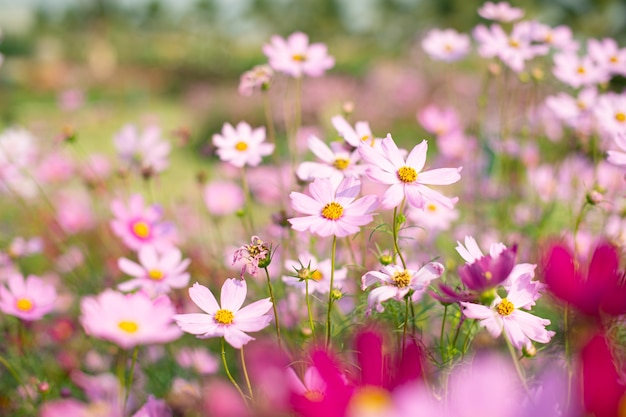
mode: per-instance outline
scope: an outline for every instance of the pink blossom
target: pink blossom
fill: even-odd
[[[376,140],[376,139],[373,135],[368,122],[366,121],[357,121],[354,127],[351,126],[344,117],[340,115],[337,115],[331,118],[331,122],[337,131],[340,137],[342,137],[351,147],[358,148],[363,143],[373,144]]]
[[[372,181],[390,185],[382,198],[382,207],[387,209],[399,206],[403,199],[407,200],[410,205],[422,209],[428,201],[433,201],[449,208],[453,208],[458,199],[446,197],[425,185],[447,185],[459,181],[461,168],[443,168],[422,172],[426,160],[427,144],[425,140],[414,147],[405,160],[390,134],[382,142],[380,151],[366,145],[361,145],[359,149],[362,159],[371,165],[367,168],[366,174]]]
[[[81,169],[81,173],[84,178],[91,183],[95,183],[101,181],[105,179],[109,176],[111,171],[110,162],[107,156],[101,154],[97,154],[93,153],[95,154],[90,154],[86,161]]]
[[[289,36],[286,40],[278,36],[272,36],[270,44],[263,45],[263,53],[268,57],[270,66],[275,70],[299,79],[303,75],[314,77],[318,77],[324,75],[325,71],[333,67],[335,63],[334,58],[328,55],[326,45],[319,43],[309,44],[309,40],[306,34],[299,32],[295,32]]]
[[[205,348],[195,348],[185,347],[180,349],[176,356],[176,361],[181,367],[193,369],[201,375],[207,375],[216,373],[219,368],[219,360]]]
[[[608,135],[614,135],[618,133],[626,132],[626,94],[606,93],[599,98],[593,110],[599,127],[602,131],[608,133]]]
[[[626,76],[626,48],[620,48],[615,40],[611,38],[606,38],[601,40],[592,39],[588,40],[588,54],[595,62],[607,72],[613,75],[619,75]]]
[[[240,349],[246,344],[255,339],[245,333],[259,331],[268,326],[271,320],[270,316],[266,314],[273,306],[269,298],[262,299],[242,308],[247,294],[247,286],[245,281],[232,278],[225,281],[221,290],[221,301],[219,305],[210,289],[197,283],[189,289],[189,295],[192,300],[204,313],[181,314],[174,315],[174,319],[184,332],[195,334],[199,338],[224,337],[227,342],[236,349]]]
[[[282,277],[282,279],[286,284],[300,289],[304,295],[306,288],[306,281],[308,281],[308,288],[309,294],[317,293],[322,294],[327,294],[330,289],[330,278],[332,267],[331,259],[326,259],[319,261],[313,255],[308,252],[303,252],[298,256],[298,260],[293,260],[289,259],[284,262],[285,270],[290,274]],[[347,268],[343,267],[334,271],[334,288],[341,288],[343,282],[347,277]],[[301,277],[301,272],[297,272],[300,271],[307,274]]]
[[[613,137],[613,143],[617,146],[618,150],[611,150],[607,151],[608,156],[607,157],[608,162],[620,166],[626,166],[626,132],[616,133]]]
[[[134,169],[143,174],[154,174],[162,172],[168,167],[169,163],[168,157],[171,150],[170,143],[162,139],[161,129],[155,125],[150,125],[140,134],[136,126],[130,124],[123,127],[121,131],[114,136],[114,143],[119,157],[129,168]]]
[[[561,53],[554,56],[554,67],[552,71],[556,78],[574,88],[586,86],[591,86],[602,82],[607,81],[607,72],[600,66],[595,63],[590,56],[579,57],[573,53]]]
[[[552,28],[552,27],[536,21],[526,22],[530,27],[530,35],[533,41],[546,44],[555,49],[562,52],[573,52],[579,49],[579,45],[577,41],[573,39],[573,34],[571,28],[563,25]]]
[[[503,22],[510,22],[519,19],[524,16],[524,11],[521,9],[512,7],[509,3],[505,2],[494,3],[492,2],[485,2],[478,10],[478,14],[485,19]]]
[[[451,107],[440,108],[434,105],[429,105],[417,113],[417,120],[427,132],[440,136],[456,131],[462,128],[457,112]]]
[[[211,214],[217,216],[222,216],[232,214],[236,212],[244,207],[245,199],[244,194],[240,186],[230,181],[220,181],[216,180],[206,184],[203,190],[203,197],[205,205]]]
[[[274,144],[269,143],[265,143],[266,136],[264,127],[252,129],[250,125],[244,122],[239,122],[235,128],[229,123],[224,123],[221,134],[213,134],[213,144],[217,149],[217,154],[222,161],[228,162],[236,167],[251,166],[256,166],[260,164],[263,156],[270,155],[274,150]]]
[[[175,313],[175,309],[169,298],[164,295],[152,300],[144,291],[130,294],[124,294],[108,289],[98,295],[83,297],[80,304],[81,312],[80,321],[88,335],[113,342],[124,349],[129,349],[139,345],[158,344],[167,343],[179,338],[182,333],[172,322],[172,317]]]
[[[32,198],[37,195],[38,191],[36,182],[29,176],[23,172],[31,168],[36,159],[38,151],[37,140],[31,133],[24,129],[20,128],[11,128],[3,131],[0,135],[0,190],[15,193],[26,198]]]
[[[311,196],[296,192],[290,193],[292,207],[298,212],[307,216],[287,219],[296,231],[308,231],[323,237],[331,236],[344,237],[359,232],[360,228],[373,220],[373,211],[378,207],[378,197],[369,195],[355,200],[359,193],[361,184],[359,180],[347,177],[335,188],[329,179],[316,179],[310,184],[309,189]]]
[[[259,267],[264,268],[271,264],[272,256],[272,245],[265,242],[257,236],[252,236],[251,239],[250,244],[243,245],[235,251],[233,256],[232,265],[236,264],[243,260],[241,267],[240,279],[244,279],[245,272],[247,272],[253,276],[257,275]]]
[[[407,218],[417,225],[425,228],[430,232],[434,232],[448,230],[453,222],[459,218],[459,211],[455,208],[450,208],[432,201],[426,203],[424,209],[416,209],[412,207],[407,211]]]
[[[465,57],[470,52],[470,39],[468,35],[459,33],[453,29],[447,29],[443,30],[437,29],[432,29],[422,41],[422,47],[425,51],[432,59],[448,62],[452,62],[457,61]]]
[[[597,100],[598,94],[596,86],[583,88],[579,93],[577,97],[573,97],[565,93],[561,92],[554,96],[547,96],[545,102],[549,109],[553,111],[557,116],[571,127],[580,130],[588,130],[592,122],[591,118],[593,109]]]
[[[74,164],[72,160],[61,152],[55,152],[47,155],[39,164],[37,168],[37,177],[42,181],[46,183],[60,183],[69,180],[72,176],[74,172]]]
[[[245,72],[240,78],[240,83],[238,89],[240,95],[247,96],[251,96],[254,90],[263,90],[268,89],[273,77],[273,70],[267,65],[257,65],[250,70]]]
[[[310,181],[316,178],[327,178],[331,179],[333,183],[338,184],[344,177],[352,177],[357,178],[364,173],[365,167],[357,163],[361,160],[359,154],[356,150],[348,150],[341,142],[332,142],[329,146],[316,136],[309,136],[308,141],[309,148],[322,162],[303,162],[298,166],[296,174],[300,180],[306,181]]]
[[[96,222],[93,213],[93,206],[89,195],[84,192],[62,192],[56,199],[55,203],[56,211],[56,218],[59,224],[65,233],[72,235],[84,231],[91,229],[95,226]]]
[[[18,258],[28,256],[39,253],[43,252],[43,240],[39,237],[35,237],[28,239],[18,236],[13,239],[9,245],[8,252],[12,258]]]
[[[156,399],[154,396],[150,395],[145,404],[131,417],[172,417],[172,410],[168,407],[167,403],[163,400]]]
[[[0,285],[0,310],[5,313],[27,321],[32,321],[41,319],[45,315],[53,311],[57,297],[55,286],[47,283],[40,278],[34,275],[30,275],[25,279],[19,272],[9,275],[6,283],[7,287]]]
[[[58,104],[59,108],[65,111],[69,112],[77,110],[82,107],[85,101],[84,92],[80,89],[74,88],[62,91],[58,96]]]
[[[125,273],[134,278],[118,285],[118,289],[125,292],[141,289],[152,295],[159,295],[168,293],[172,289],[182,288],[188,285],[190,275],[185,271],[190,263],[189,259],[182,259],[182,255],[179,249],[173,247],[159,254],[155,248],[151,246],[142,246],[138,252],[139,264],[125,258],[118,259],[118,267]]]

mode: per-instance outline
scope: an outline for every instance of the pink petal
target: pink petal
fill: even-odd
[[[247,292],[247,286],[246,281],[233,278],[225,280],[221,290],[221,297],[220,299],[222,308],[230,311],[234,313],[240,309],[245,300]]]
[[[197,306],[210,315],[212,315],[220,309],[220,307],[211,291],[206,287],[196,282],[188,291],[191,299]]]

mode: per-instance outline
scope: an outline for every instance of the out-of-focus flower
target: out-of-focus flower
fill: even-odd
[[[309,189],[311,196],[296,192],[290,193],[292,207],[298,212],[307,215],[303,217],[298,217],[287,219],[294,230],[301,231],[308,231],[323,237],[333,236],[340,237],[348,236],[359,232],[360,228],[373,220],[373,211],[378,207],[378,197],[370,195],[355,200],[360,191],[361,184],[359,180],[347,177],[335,189],[329,179],[316,179],[310,184]]]
[[[381,142],[381,149],[378,150],[367,145],[360,145],[359,151],[363,160],[370,164],[365,172],[372,181],[390,185],[386,191],[381,201],[382,207],[388,209],[398,207],[404,198],[412,206],[422,209],[428,201],[433,201],[452,209],[458,199],[445,197],[439,192],[427,187],[427,185],[447,185],[459,181],[461,168],[442,168],[422,172],[426,160],[427,144],[425,140],[413,148],[405,160],[390,134]]]
[[[65,233],[72,235],[84,231],[88,230],[94,227],[96,223],[93,213],[92,203],[89,195],[84,192],[61,192],[55,200],[56,216],[58,223]]]
[[[513,7],[507,2],[501,2],[497,3],[489,2],[485,2],[478,10],[478,14],[485,19],[503,22],[510,22],[519,19],[524,16],[524,12],[522,9]]]
[[[457,252],[463,257],[466,262],[464,266],[459,269],[459,274],[462,281],[467,288],[474,291],[482,292],[494,288],[499,285],[508,278],[515,265],[516,247],[510,249],[505,247],[502,243],[491,245],[489,255],[483,255],[474,238],[466,235],[464,247],[459,241],[456,248]]]
[[[586,86],[592,86],[607,81],[607,72],[588,56],[580,57],[573,53],[565,52],[564,53],[556,54],[553,59],[555,65],[552,71],[556,78],[574,88]]]
[[[167,343],[177,339],[183,334],[173,323],[172,318],[176,310],[167,296],[161,296],[153,300],[144,292],[139,292],[131,294],[124,294],[108,289],[97,296],[86,296],[81,301],[81,314],[80,321],[88,335],[110,341],[125,349],[129,349],[139,345],[158,344]]]
[[[214,134],[212,140],[213,144],[217,149],[217,154],[221,160],[229,163],[237,167],[252,166],[256,166],[260,164],[263,156],[270,155],[274,150],[274,144],[266,143],[265,127],[260,127],[253,130],[249,124],[240,121],[235,128],[229,123],[224,123],[221,134]]]
[[[45,183],[60,183],[66,181],[71,178],[74,172],[74,162],[67,156],[60,152],[54,152],[49,154],[41,161],[39,163],[37,167],[37,176],[39,180]]]
[[[608,150],[607,153],[608,156],[607,159],[610,163],[621,166],[626,166],[626,132],[622,132],[620,133],[616,133],[613,137],[613,142],[620,149],[616,150]]]
[[[622,48],[620,49],[615,39],[610,38],[606,38],[601,40],[592,39],[588,40],[588,54],[593,60],[609,74],[626,76],[626,48]]]
[[[132,417],[172,417],[172,410],[168,407],[167,403],[163,400],[156,399],[154,396],[150,395],[145,403]]]
[[[447,29],[443,30],[437,29],[432,29],[422,41],[422,47],[429,56],[433,59],[448,62],[453,62],[463,58],[470,52],[470,39],[468,35],[459,33],[453,29]]]
[[[411,208],[407,211],[407,218],[417,225],[425,228],[430,232],[436,232],[446,230],[450,228],[452,222],[458,219],[459,213],[457,209],[446,207],[434,201],[429,201],[425,206],[423,210]]]
[[[190,259],[182,259],[182,255],[179,249],[173,247],[160,254],[151,246],[143,246],[138,252],[139,264],[125,258],[119,258],[118,263],[120,270],[134,278],[118,285],[118,289],[125,292],[141,289],[152,295],[159,295],[168,293],[172,289],[182,288],[188,285],[190,276],[189,273],[185,272],[190,263]]]
[[[590,130],[589,126],[593,123],[592,118],[593,112],[598,96],[597,88],[594,86],[582,89],[579,93],[577,97],[573,97],[565,93],[561,92],[554,96],[548,96],[545,101],[546,105],[563,121],[572,128],[585,131]]]
[[[454,131],[461,129],[461,124],[457,112],[451,107],[440,108],[434,105],[430,105],[417,112],[417,120],[427,132],[440,136],[445,135]]]
[[[184,368],[191,368],[198,372],[201,375],[206,375],[215,373],[219,368],[219,360],[207,350],[203,348],[195,348],[183,347],[176,355],[176,360],[179,365]]]
[[[263,45],[263,53],[268,57],[270,66],[275,70],[286,74],[296,78],[302,77],[302,75],[317,77],[324,75],[325,71],[333,67],[335,63],[334,58],[328,55],[326,44],[318,43],[309,44],[309,40],[307,35],[301,32],[295,32],[286,39],[276,36],[272,36],[270,44]]]
[[[282,279],[286,284],[300,289],[304,295],[306,290],[307,280],[309,294],[317,293],[322,294],[326,294],[331,290],[330,285],[330,278],[332,267],[331,259],[327,259],[318,261],[311,253],[305,252],[299,255],[297,260],[293,260],[289,259],[285,261],[285,269],[292,275],[283,276]],[[343,282],[347,277],[347,270],[346,267],[334,270],[334,288],[341,288]]]
[[[613,135],[620,133],[626,133],[626,94],[607,93],[599,97],[593,110],[598,125],[601,131]]]
[[[212,181],[203,187],[203,196],[204,202],[208,210],[212,215],[221,216],[232,214],[244,207],[245,199],[244,193],[239,185],[229,181]]]
[[[259,267],[264,268],[271,264],[272,247],[266,243],[257,236],[252,236],[250,244],[244,245],[235,251],[232,263],[234,265],[242,260],[244,261],[242,266],[241,275],[240,274],[242,280],[246,271],[253,276],[257,275]]]
[[[15,273],[9,276],[6,283],[7,287],[0,285],[0,310],[5,313],[27,321],[39,320],[45,315],[51,312],[54,308],[57,296],[56,290],[54,285],[46,283],[40,278],[34,275],[29,275],[26,279],[20,274]]]
[[[315,136],[310,136],[308,140],[309,149],[323,162],[302,162],[297,169],[296,174],[298,178],[304,181],[310,181],[316,178],[329,178],[334,184],[338,184],[344,177],[352,177],[357,178],[361,176],[366,168],[362,165],[358,165],[360,158],[358,151],[346,149],[342,143],[338,142],[332,142],[329,146],[321,140]]]
[[[43,248],[43,240],[39,237],[35,237],[28,239],[19,236],[14,238],[9,245],[8,252],[9,255],[14,258],[18,258],[28,256],[42,252]]]
[[[241,396],[231,384],[221,380],[217,379],[208,383],[203,394],[203,408],[207,416],[218,417],[253,417],[252,413],[244,402]]]
[[[84,93],[81,89],[74,88],[65,90],[59,93],[57,101],[58,105],[61,110],[69,112],[77,110],[83,105],[85,100]]]
[[[83,263],[85,259],[84,255],[80,248],[76,246],[72,246],[67,249],[67,251],[59,256],[56,261],[56,266],[57,270],[61,273],[68,273],[75,269]]]
[[[414,302],[419,300],[426,290],[431,281],[440,277],[444,273],[444,268],[442,264],[435,262],[430,262],[418,270],[406,269],[400,265],[388,265],[383,267],[381,271],[370,271],[363,275],[361,279],[361,289],[365,291],[369,287],[376,283],[380,283],[380,286],[370,291],[368,295],[368,311],[375,307],[378,312],[385,311],[381,303],[392,298],[400,301],[411,291],[411,300]]]
[[[240,349],[254,338],[245,333],[259,331],[268,326],[272,317],[266,314],[273,306],[269,298],[259,300],[242,308],[247,294],[247,286],[245,281],[232,278],[224,282],[221,292],[221,306],[216,300],[213,294],[208,288],[197,283],[189,288],[189,295],[192,300],[205,313],[175,314],[174,318],[183,331],[196,335],[200,338],[223,337],[233,348]]]
[[[139,132],[136,126],[130,124],[123,127],[121,131],[114,136],[114,144],[121,160],[129,167],[135,169],[143,175],[157,174],[165,170],[169,164],[168,158],[171,150],[171,146],[169,142],[163,139],[161,129],[155,125],[151,125],[145,128],[141,134]]]
[[[30,198],[34,197],[37,193],[37,184],[23,172],[33,167],[37,154],[37,140],[31,133],[21,128],[10,128],[3,131],[0,135],[0,190],[14,192],[23,197]]]
[[[571,28],[564,25],[558,26],[553,28],[549,26],[536,21],[527,22],[530,26],[530,34],[533,41],[546,44],[555,49],[562,52],[572,52],[578,50],[579,46],[578,42],[573,38],[573,34]]]
[[[358,148],[363,143],[374,144],[376,139],[372,133],[368,121],[356,121],[354,128],[350,125],[344,117],[340,115],[337,115],[331,118],[331,122],[337,131],[340,137],[342,137],[351,147]]]
[[[81,174],[86,181],[91,184],[97,183],[104,180],[109,176],[111,171],[110,162],[107,156],[100,154],[90,154],[81,169]]]
[[[241,75],[238,90],[240,95],[247,96],[251,96],[255,90],[264,90],[270,87],[273,76],[273,69],[268,65],[257,65],[250,70],[245,72]]]

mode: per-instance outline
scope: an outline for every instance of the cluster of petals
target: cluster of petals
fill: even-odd
[[[307,35],[301,32],[295,32],[285,39],[276,35],[272,37],[270,43],[263,46],[263,52],[268,58],[270,67],[277,71],[286,74],[295,78],[299,78],[303,76],[318,77],[324,75],[325,72],[333,67],[335,63],[334,58],[328,54],[326,45],[321,43],[315,43],[309,44],[309,39]]]
[[[88,296],[83,298],[80,303],[81,313],[80,321],[87,334],[94,337],[110,341],[125,349],[129,349],[139,345],[160,344],[170,342],[179,338],[183,334],[173,322],[172,318],[175,313],[175,309],[169,298],[164,295],[152,300],[146,292],[125,294],[109,289],[96,296]]]
[[[236,167],[252,166],[256,166],[260,164],[263,157],[271,154],[274,150],[274,144],[264,142],[266,138],[265,127],[253,128],[247,122],[240,122],[234,127],[229,123],[224,123],[221,134],[214,134],[212,139],[213,145],[217,148],[216,153],[222,161],[227,162]]]
[[[340,142],[333,142],[328,145],[316,136],[310,136],[307,141],[309,148],[313,153],[322,162],[312,162],[306,161],[301,163],[295,172],[298,178],[304,181],[310,181],[316,178],[330,178],[336,185],[345,177],[351,177],[358,178],[364,173],[365,169],[364,165],[359,165],[360,157],[358,151],[347,149],[344,143]]]
[[[244,280],[232,278],[226,280],[221,289],[221,295],[219,304],[210,290],[201,284],[196,283],[188,289],[191,300],[205,313],[175,314],[174,318],[182,330],[195,335],[199,338],[223,337],[233,348],[240,349],[246,344],[255,339],[244,332],[254,332],[262,330],[269,325],[271,318],[267,313],[273,306],[269,298],[259,300],[242,308],[247,294],[247,286]]]
[[[402,265],[393,264],[385,266],[379,271],[370,271],[363,275],[361,279],[361,289],[365,290],[369,287],[377,283],[382,284],[368,293],[368,311],[375,307],[378,312],[384,311],[383,302],[392,299],[400,301],[412,291],[411,298],[413,302],[418,301],[426,290],[431,281],[440,277],[444,271],[443,265],[437,262],[429,262],[418,270],[406,269]]]
[[[155,125],[151,125],[147,127],[140,133],[135,125],[128,124],[121,129],[114,137],[113,141],[119,157],[128,167],[136,169],[141,173],[159,173],[163,171],[168,167],[169,163],[168,159],[171,149],[170,143],[163,139],[161,129]]]
[[[470,236],[466,236],[464,241],[465,246],[457,241],[457,245],[456,250],[467,263],[459,269],[459,275],[464,285],[469,289],[475,291],[484,291],[495,287],[499,285],[508,278],[515,265],[516,252],[516,248],[508,249],[502,243],[492,244],[488,255],[483,254],[474,238]]]
[[[373,212],[379,205],[378,197],[370,195],[356,199],[360,192],[361,184],[358,179],[347,177],[335,188],[330,179],[315,179],[309,186],[310,196],[299,192],[290,192],[291,206],[298,212],[307,215],[302,217],[296,217],[288,219],[294,230],[301,231],[308,231],[323,237],[333,236],[342,237],[351,235],[360,231],[360,227],[369,224],[373,219]]]
[[[246,96],[251,96],[256,89],[260,90],[268,88],[273,78],[273,71],[271,67],[267,65],[258,65],[242,74],[238,90],[241,95]]]
[[[6,281],[7,286],[0,285],[0,311],[19,318],[26,321],[32,321],[41,319],[45,315],[51,312],[54,308],[57,297],[55,286],[34,275],[30,275],[25,278],[20,273],[14,273],[9,275]]]
[[[478,10],[478,14],[482,17],[489,20],[504,22],[509,22],[520,19],[524,16],[524,12],[522,9],[513,7],[507,2],[500,2],[496,3],[490,2],[485,2]]]
[[[553,59],[554,65],[552,72],[557,79],[574,88],[577,88],[596,85],[603,82],[608,81],[608,74],[605,69],[596,63],[589,55],[579,56],[573,52],[564,52],[555,55]]]
[[[575,97],[563,92],[557,94],[553,96],[546,97],[545,102],[548,108],[561,120],[567,125],[575,129],[585,130],[586,125],[592,124],[593,109],[598,98],[598,92],[596,86],[592,86],[581,89]]]
[[[331,118],[331,122],[333,126],[337,131],[340,137],[342,137],[352,148],[358,148],[363,142],[372,145],[377,141],[372,132],[368,122],[366,121],[357,121],[353,127],[342,115],[336,115]]]
[[[611,75],[619,75],[626,76],[626,48],[619,48],[619,47],[615,39],[609,38],[605,38],[601,40],[590,39],[587,44],[587,51],[589,56],[606,72]]]
[[[425,140],[414,147],[405,160],[390,134],[383,140],[379,149],[366,145],[360,145],[359,150],[362,159],[369,164],[366,174],[372,181],[389,185],[383,196],[381,203],[382,207],[386,209],[398,207],[405,197],[410,206],[422,209],[429,200],[452,209],[458,198],[449,198],[430,188],[426,185],[445,185],[452,184],[460,180],[460,174],[461,168],[441,168],[422,172],[426,161],[427,144]]]
[[[465,57],[470,52],[470,39],[468,35],[459,33],[453,29],[447,29],[443,30],[437,29],[432,29],[422,41],[421,45],[424,50],[432,59],[448,62],[452,62],[457,61]]]
[[[186,270],[190,263],[190,259],[182,259],[182,255],[180,250],[173,247],[161,253],[155,248],[151,246],[144,246],[138,252],[138,263],[122,257],[118,261],[118,266],[120,270],[133,278],[118,285],[118,289],[125,292],[141,289],[152,295],[159,295],[168,293],[172,289],[187,287],[190,277]]]
[[[318,259],[307,251],[299,255],[297,260],[289,259],[285,261],[285,270],[291,272],[293,275],[287,275],[282,277],[283,282],[289,285],[300,289],[304,295],[307,290],[307,284],[309,294],[317,293],[322,294],[326,294],[331,290],[330,285],[330,280],[332,268],[331,258],[318,261]],[[346,267],[334,269],[333,280],[333,284],[335,288],[341,288],[344,281],[346,280],[348,271]],[[297,271],[304,271],[309,273],[307,277],[293,276],[302,274]]]

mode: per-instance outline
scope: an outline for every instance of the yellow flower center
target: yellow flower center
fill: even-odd
[[[300,62],[303,62],[307,60],[307,59],[306,55],[300,54],[295,54],[291,56],[294,61]]]
[[[132,229],[133,232],[137,237],[142,238],[147,238],[150,234],[150,227],[146,222],[142,221],[138,221],[133,224]]]
[[[314,402],[318,402],[322,401],[324,397],[323,393],[317,390],[307,390],[304,394],[305,397],[310,401]]]
[[[626,114],[622,113],[624,112],[620,112],[615,115],[615,119],[619,122],[623,122],[626,121]]]
[[[322,210],[321,215],[325,218],[331,220],[336,220],[340,218],[343,214],[344,209],[341,205],[335,202],[332,202],[325,205]]]
[[[378,416],[385,415],[386,416],[392,405],[392,401],[389,392],[380,387],[370,386],[365,386],[356,390],[349,403],[347,411],[347,416],[352,417]]]
[[[613,63],[613,64],[618,63],[618,58],[617,56],[613,56],[610,58],[610,62]]]
[[[577,101],[577,105],[580,110],[584,110],[586,109],[586,105],[583,101],[579,100]]]
[[[16,308],[21,311],[27,312],[32,310],[34,307],[32,301],[26,298],[21,298],[16,301]]]
[[[448,44],[445,44],[444,46],[444,50],[447,52],[452,52],[453,50],[453,49],[452,45]]]
[[[344,170],[345,169],[349,166],[350,162],[350,160],[349,159],[341,158],[337,158],[334,162],[334,167],[340,170]]]
[[[397,172],[397,175],[400,180],[401,181],[405,183],[411,183],[415,181],[416,181],[418,175],[415,169],[411,167],[406,166],[402,166]]]
[[[234,318],[234,315],[230,310],[220,309],[215,314],[214,318],[217,323],[227,325],[231,324]]]
[[[496,306],[496,311],[502,316],[507,316],[511,314],[514,310],[514,306],[511,302],[506,299],[508,298],[503,298],[501,302]]]
[[[437,206],[435,205],[436,204],[430,203],[426,205],[426,209],[431,212],[433,212],[437,211]]]
[[[491,280],[493,277],[493,276],[492,272],[488,271],[487,270],[484,274],[484,275],[487,280]]]
[[[406,270],[399,272],[395,272],[392,277],[392,280],[395,286],[399,288],[403,288],[407,287],[410,283],[411,279],[411,277],[408,271]]]
[[[162,280],[164,277],[164,275],[162,271],[154,269],[148,271],[148,277],[153,280],[158,281]]]
[[[245,142],[241,141],[236,143],[235,148],[238,151],[242,152],[247,150],[248,148],[248,144]]]
[[[312,272],[309,277],[313,280],[318,282],[322,280],[323,278],[323,274],[318,270],[316,270]]]
[[[579,66],[577,69],[577,72],[580,74],[585,74],[586,72],[585,68],[583,66]]]
[[[515,41],[517,40],[511,39],[509,41],[509,46],[513,47],[514,48],[518,48],[520,46],[519,42]]]
[[[131,334],[137,332],[139,328],[138,324],[136,322],[132,321],[122,321],[118,323],[118,327],[122,330],[126,332]]]
[[[365,142],[369,139],[369,135],[364,135],[359,139],[363,142]]]

